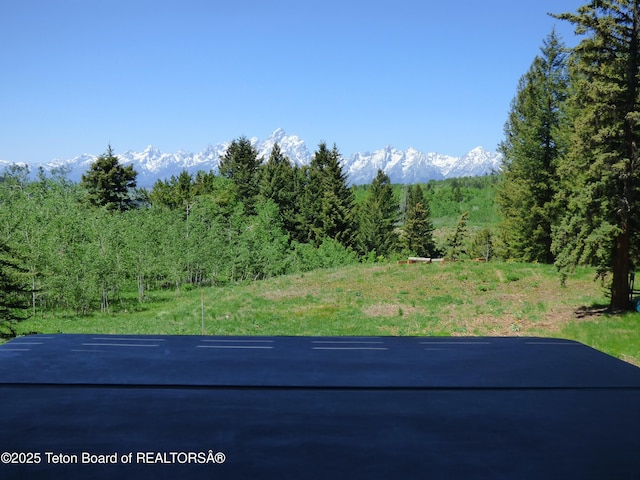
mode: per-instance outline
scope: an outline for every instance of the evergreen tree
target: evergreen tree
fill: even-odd
[[[153,188],[149,196],[152,203],[158,206],[181,210],[188,216],[196,194],[196,189],[193,176],[184,169],[178,176],[172,175],[169,180],[158,180],[154,183]]]
[[[295,177],[296,173],[291,162],[282,152],[278,144],[276,142],[267,161],[263,166],[260,181],[260,196],[266,200],[272,200],[278,208],[283,225],[286,230],[290,232],[296,232],[296,218],[295,195],[297,194],[295,184]]]
[[[467,254],[466,248],[467,226],[469,212],[464,212],[461,216],[459,220],[454,233],[448,240],[449,248],[447,257],[453,260],[458,260],[462,256]]]
[[[387,256],[395,251],[398,246],[398,236],[395,230],[399,214],[399,205],[395,198],[389,176],[379,169],[371,184],[368,195],[359,210],[359,217],[358,246],[362,255],[375,251],[377,255]]]
[[[260,188],[259,183],[259,176],[262,159],[258,157],[258,152],[247,137],[243,136],[232,141],[225,154],[220,160],[219,167],[219,171],[220,175],[233,181],[236,186],[240,201],[244,203],[248,213],[253,212],[256,203]]]
[[[114,155],[110,144],[106,152],[97,158],[86,174],[82,175],[81,184],[87,190],[89,202],[95,206],[105,207],[109,210],[123,211],[135,207],[135,200],[132,196],[132,191],[136,186],[137,173],[131,165],[125,166],[121,165],[118,158]]]
[[[310,167],[307,165],[302,166],[294,165],[292,175],[292,192],[291,196],[292,202],[292,209],[288,212],[284,221],[285,228],[289,232],[291,240],[301,243],[307,243],[311,241],[311,229],[309,223],[310,213],[311,209],[308,203],[310,197],[308,193],[309,189]]]
[[[323,239],[328,238],[336,240],[346,246],[354,246],[356,230],[354,226],[354,194],[347,185],[347,175],[342,169],[340,153],[335,145],[331,151],[327,148],[326,143],[321,142],[311,161],[308,172],[308,182],[305,194],[304,216],[309,235],[309,239],[320,245]]]
[[[633,262],[632,245],[637,243],[640,208],[638,195],[640,162],[637,144],[640,132],[640,0],[593,0],[578,9],[577,13],[567,13],[556,16],[576,25],[576,32],[586,36],[574,50],[571,68],[573,94],[571,107],[575,109],[575,132],[571,147],[560,169],[563,185],[566,214],[554,233],[554,250],[559,268],[567,269],[579,263],[590,263],[596,265],[600,274],[612,273],[610,308],[614,310],[629,308],[629,292],[628,274]]]
[[[432,257],[436,255],[437,250],[433,236],[434,227],[431,221],[431,215],[429,202],[425,199],[423,191],[419,184],[408,188],[406,206],[406,219],[402,231],[402,237],[403,245],[411,252],[421,257]]]
[[[567,70],[567,57],[564,47],[554,30],[545,40],[539,56],[535,58],[529,70],[520,80],[517,93],[512,103],[508,121],[505,126],[505,140],[499,145],[504,157],[502,181],[497,191],[496,201],[503,218],[501,228],[507,255],[518,260],[552,263],[554,259],[551,250],[551,230],[556,218],[554,199],[558,187],[556,170],[559,157],[565,153],[564,113],[568,87]]]
[[[3,242],[0,243],[0,337],[12,337],[17,334],[14,327],[16,322],[25,319],[30,305],[30,296],[32,292],[27,279],[28,270],[17,260],[14,252]]]
[[[260,181],[260,193],[263,198],[273,200],[278,206],[282,203],[287,203],[289,199],[287,198],[291,193],[291,183],[290,172],[293,168],[289,160],[282,152],[279,145],[275,143],[267,161],[263,166]]]
[[[207,172],[200,170],[196,173],[195,179],[193,183],[193,192],[195,196],[204,195],[213,193],[216,189],[216,179],[215,174],[211,171]]]

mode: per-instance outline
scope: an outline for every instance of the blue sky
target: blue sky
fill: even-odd
[[[46,162],[56,158],[68,159],[83,153],[102,154],[110,142],[116,152],[142,149],[151,144],[166,152],[194,151],[242,136],[267,138],[277,127],[303,138],[312,152],[320,141],[336,143],[343,156],[389,145],[461,156],[478,145],[494,151],[503,136],[503,126],[520,76],[526,72],[545,38],[555,26],[568,45],[576,44],[572,26],[547,16],[547,12],[575,11],[586,0],[296,0],[7,0],[0,3],[0,159],[15,162]]]

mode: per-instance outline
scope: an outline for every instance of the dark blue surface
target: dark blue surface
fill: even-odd
[[[0,346],[0,452],[40,453],[41,461],[38,465],[0,465],[0,478],[345,478],[461,478],[617,478],[640,478],[640,369],[575,342],[540,338],[288,337],[214,337],[53,335],[24,337]],[[143,455],[190,452],[206,453],[224,452],[225,463],[142,463]],[[118,454],[116,465],[81,464],[82,452],[95,455]],[[78,464],[53,464],[55,454],[78,455]],[[120,461],[131,452],[132,464]]]

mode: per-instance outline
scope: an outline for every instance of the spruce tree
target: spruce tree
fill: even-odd
[[[220,160],[219,167],[219,171],[220,175],[233,181],[236,186],[239,198],[244,204],[248,213],[253,213],[259,191],[259,176],[262,159],[258,157],[258,152],[247,137],[241,136],[240,138],[233,140],[224,155]]]
[[[277,142],[273,148],[267,161],[263,166],[260,181],[260,196],[266,200],[272,200],[277,205],[283,225],[287,231],[291,232],[295,231],[295,214],[294,197],[295,193],[294,178],[295,173],[292,163],[282,152]]]
[[[448,258],[455,260],[467,255],[466,244],[468,231],[467,226],[469,212],[464,212],[460,217],[453,235],[449,237],[448,242],[449,248],[447,254]]]
[[[406,219],[402,231],[402,241],[404,246],[412,253],[421,257],[432,257],[437,254],[437,250],[433,236],[434,227],[431,221],[431,217],[430,206],[424,195],[423,191],[419,184],[408,188],[406,206]]]
[[[304,212],[305,222],[309,232],[309,239],[319,246],[325,238],[336,240],[345,246],[354,246],[356,230],[354,226],[354,198],[353,193],[347,185],[347,175],[342,169],[340,153],[335,145],[332,150],[328,149],[326,143],[321,142],[312,159],[308,171],[308,182],[306,187]]]
[[[387,256],[395,251],[398,246],[398,236],[396,232],[396,225],[399,214],[399,205],[395,198],[389,176],[379,169],[376,176],[372,182],[367,197],[359,210],[358,246],[362,255],[375,251],[377,255]]]
[[[131,193],[136,186],[137,173],[132,165],[124,166],[114,154],[110,144],[106,152],[97,158],[86,173],[81,176],[81,185],[88,191],[88,202],[95,206],[105,207],[109,210],[123,211],[135,207],[135,200]]]
[[[556,170],[559,157],[565,153],[565,106],[568,88],[567,69],[567,57],[564,46],[554,31],[544,41],[540,56],[535,58],[529,70],[520,80],[517,93],[512,103],[508,121],[505,126],[505,139],[499,147],[504,157],[502,181],[497,190],[496,201],[502,215],[501,234],[506,248],[505,255],[518,260],[552,263],[554,259],[551,250],[552,227],[556,218],[554,199],[558,187]]]
[[[280,195],[284,195],[290,187],[286,172],[293,169],[291,163],[287,157],[282,153],[279,145],[275,143],[267,161],[263,164],[260,180],[260,195],[266,199],[272,199],[276,204],[280,203],[277,200]]]
[[[196,174],[193,184],[193,192],[195,196],[210,194],[214,192],[216,187],[216,179],[215,175],[213,171],[206,172],[200,169]]]
[[[310,210],[308,202],[309,197],[307,193],[309,188],[309,177],[310,167],[307,165],[302,166],[294,165],[292,173],[292,191],[291,195],[292,203],[292,209],[286,216],[284,223],[291,237],[291,239],[300,243],[306,243],[311,241],[311,230],[309,224],[309,214]]]
[[[610,308],[614,310],[629,308],[630,293],[628,274],[635,260],[632,255],[632,245],[637,244],[640,218],[640,202],[637,191],[640,187],[638,144],[640,129],[640,0],[594,0],[579,8],[577,13],[567,13],[556,16],[575,24],[577,33],[586,36],[573,51],[571,66],[572,87],[575,92],[572,98],[572,107],[575,111],[574,135],[570,150],[560,167],[566,213],[555,232],[553,246],[558,266],[563,269],[570,269],[577,264],[588,263],[595,265],[601,275],[612,272]]]
[[[22,266],[14,251],[7,246],[3,241],[0,244],[0,337],[14,337],[16,334],[15,323],[25,319],[30,305],[30,295],[33,293],[29,285],[27,277],[29,273],[27,268]]]
[[[189,216],[190,210],[196,195],[196,190],[193,177],[188,171],[184,170],[177,176],[173,175],[169,180],[158,180],[154,183],[153,188],[149,196],[152,203],[158,206],[163,206],[175,210],[181,210],[185,213],[185,217]]]

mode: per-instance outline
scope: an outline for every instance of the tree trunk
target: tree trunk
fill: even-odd
[[[632,210],[635,206],[636,188],[633,181],[635,170],[638,166],[638,152],[636,140],[637,121],[632,119],[631,114],[637,113],[638,79],[640,40],[640,23],[638,15],[638,4],[637,0],[632,7],[632,25],[629,49],[629,59],[627,73],[627,86],[626,113],[624,121],[625,153],[628,162],[622,176],[622,193],[621,212],[622,220],[620,225],[623,230],[616,239],[616,243],[613,264],[613,276],[610,309],[615,310],[625,310],[631,307],[631,294],[629,282],[629,272],[631,265],[630,256],[631,220]]]
[[[106,283],[106,281],[103,281],[102,286],[102,293],[101,308],[101,312],[103,313],[107,312],[109,307],[108,294],[108,289]]]
[[[144,301],[145,287],[145,278],[143,274],[138,274],[137,277],[138,293],[138,297],[139,303],[143,303]]]
[[[37,300],[36,293],[36,281],[35,268],[32,268],[32,312],[34,320],[36,317],[36,298]]]
[[[610,310],[628,310],[630,307],[630,291],[628,279],[630,263],[629,251],[630,243],[630,236],[628,226],[624,224],[622,233],[617,237],[613,265],[613,277],[611,289],[611,295]]]

